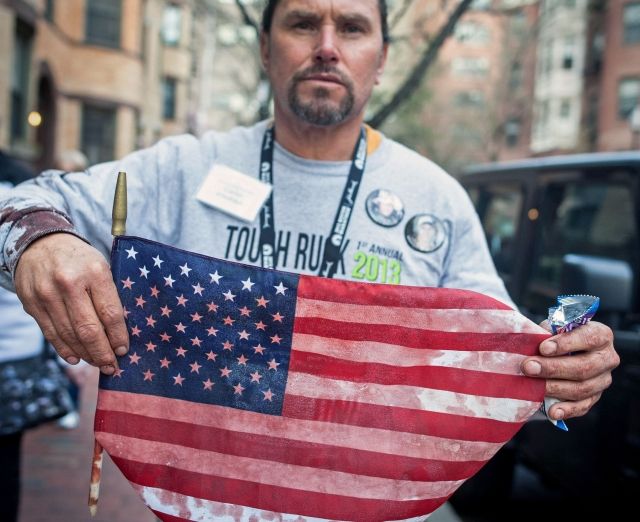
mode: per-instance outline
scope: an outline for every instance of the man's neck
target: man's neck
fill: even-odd
[[[316,126],[302,122],[297,118],[291,118],[276,112],[275,118],[276,138],[277,142],[288,151],[296,155],[307,159],[329,161],[344,161],[352,158],[354,148],[360,132],[363,118],[354,118],[339,125],[331,126]]]

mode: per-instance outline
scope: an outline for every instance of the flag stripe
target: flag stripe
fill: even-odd
[[[489,380],[486,373],[456,368],[421,366],[400,368],[393,364],[374,364],[348,361],[320,355],[293,351],[288,371],[303,374],[309,374],[325,379],[332,379],[357,383],[367,383],[381,385],[401,385],[447,391],[463,394],[476,394],[481,392],[483,397],[510,398],[531,401],[538,401],[540,382],[532,378],[523,380],[522,376],[510,375],[492,375]]]
[[[442,437],[444,441],[466,441],[466,443],[477,442],[481,444],[493,443],[499,446],[486,446],[486,458],[493,456],[499,447],[513,436],[521,423],[507,423],[491,419],[477,419],[470,417],[398,408],[391,408],[375,405],[360,404],[355,407],[354,403],[342,401],[312,399],[304,397],[288,396],[285,401],[283,415],[292,418],[304,420],[320,420],[327,423],[342,424],[387,430],[401,430],[407,434],[427,435],[437,438]],[[465,445],[475,456],[465,451],[455,452],[460,460],[476,460],[483,451]],[[444,455],[447,444],[438,450],[443,452],[441,458],[452,459],[450,454]]]
[[[479,396],[434,389],[416,387],[408,385],[382,385],[369,383],[365,386],[344,380],[328,379],[309,374],[302,374],[290,370],[288,377],[286,395],[304,396],[308,398],[352,402],[354,411],[361,404],[373,404],[393,408],[397,407],[422,411],[445,413],[455,415],[498,420],[506,422],[518,422],[527,411],[535,412],[539,407],[539,401],[532,401]]]
[[[116,412],[133,413],[145,412],[147,416],[231,430],[240,433],[254,433],[260,436],[270,436],[297,441],[307,441],[319,444],[334,445],[338,440],[342,447],[363,450],[374,448],[380,453],[418,458],[463,462],[468,460],[475,461],[486,460],[496,453],[504,439],[488,442],[449,438],[437,433],[432,436],[413,433],[405,425],[423,423],[422,429],[429,427],[428,422],[414,411],[399,414],[381,415],[382,407],[367,406],[371,412],[361,411],[362,415],[380,418],[384,426],[368,428],[345,425],[339,419],[335,425],[328,414],[320,423],[310,420],[259,414],[247,411],[140,394],[101,390],[98,399],[98,409]],[[516,430],[513,425],[480,419],[480,423],[486,423],[483,429],[494,429],[498,431],[504,426],[511,434]],[[437,432],[436,426],[449,426],[452,416],[436,414],[433,418],[431,430]],[[297,401],[301,411],[305,414],[314,401]],[[472,430],[463,424],[467,419],[462,419],[463,434]],[[103,429],[101,422],[95,422],[97,432]],[[297,413],[298,409],[294,403],[290,413]],[[323,405],[321,400],[317,406],[321,409]],[[402,432],[392,431],[402,428]]]
[[[550,334],[522,334],[516,335],[504,333],[488,334],[465,332],[429,332],[427,341],[427,334],[423,331],[407,327],[371,324],[357,324],[334,320],[296,317],[294,324],[294,335],[299,333],[323,336],[329,339],[338,339],[356,341],[367,341],[384,343],[393,338],[401,346],[434,350],[483,351],[508,352],[518,354],[531,355],[531,346],[536,345],[548,338]]]
[[[298,297],[296,304],[296,317],[331,319],[338,318],[345,323],[388,325],[442,332],[505,333],[517,334],[524,333],[551,335],[543,329],[514,310],[460,309],[428,310],[403,306],[388,306],[345,303]]]
[[[398,480],[366,476],[349,473],[230,455],[160,442],[145,440],[104,432],[96,431],[96,435],[100,443],[111,448],[111,455],[123,458],[133,455],[147,464],[164,465],[170,464],[173,469],[202,474],[210,473],[217,477],[216,481],[223,479],[244,481],[249,479],[263,486],[270,486],[284,488],[302,487],[309,492],[323,493],[375,500],[399,500],[407,498],[428,499],[446,497],[452,493],[463,481],[420,481]]]
[[[425,366],[458,368],[482,372],[509,375],[521,375],[520,366],[527,356],[516,354],[493,351],[464,351],[420,349],[406,347],[396,344],[366,341],[354,341],[339,339],[330,339],[317,335],[295,333],[293,339],[293,351],[298,352],[304,352],[311,353],[358,362],[388,364],[391,360],[397,367]]]
[[[446,501],[447,497],[419,500],[400,501],[367,499],[280,487],[243,480],[226,479],[222,480],[217,477],[156,464],[143,465],[139,462],[115,456],[113,461],[131,481],[143,486],[158,488],[197,498],[244,506],[250,502],[254,508],[282,513],[295,513],[333,520],[350,520],[368,522],[373,520],[410,518],[433,511]]]
[[[467,290],[431,288],[426,293],[422,287],[399,286],[376,284],[363,284],[346,281],[320,278],[301,275],[298,281],[298,297],[331,301],[339,303],[369,304],[373,301],[383,306],[432,309],[483,309],[492,308],[504,310],[512,310],[509,306],[491,297]]]
[[[96,410],[96,421],[101,427],[101,431],[119,435],[172,444],[181,444],[187,447],[232,455],[311,467],[316,466],[324,469],[397,480],[426,481],[459,480],[467,478],[477,471],[483,463],[477,461],[451,462],[408,457],[363,450],[356,450],[339,446],[265,436],[179,422],[126,413]]]

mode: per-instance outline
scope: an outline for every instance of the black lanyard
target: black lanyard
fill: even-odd
[[[367,135],[363,126],[354,150],[349,174],[329,237],[326,240],[319,275],[330,278],[334,276],[340,260],[348,226],[365,167],[367,156]],[[263,267],[275,269],[275,243],[276,237],[274,219],[273,191],[261,210],[260,219],[260,248]],[[259,177],[261,181],[273,185],[273,153],[275,145],[275,131],[273,127],[269,127],[265,132],[262,145]]]

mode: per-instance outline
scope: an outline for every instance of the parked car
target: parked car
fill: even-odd
[[[547,499],[578,510],[583,505],[590,514],[632,501],[640,492],[640,151],[546,157],[506,163],[472,166],[462,175],[461,180],[475,204],[486,234],[489,247],[497,268],[514,300],[523,312],[537,322],[545,318],[556,297],[564,293],[597,295],[602,299],[596,319],[611,326],[622,363],[614,372],[613,383],[588,415],[568,421],[569,433],[561,432],[546,422],[528,422],[513,442],[475,479],[454,498],[454,505],[459,511],[505,504],[507,499],[526,498],[522,491],[514,491],[514,471],[522,468],[542,487],[536,490]],[[553,512],[554,503],[544,508]]]

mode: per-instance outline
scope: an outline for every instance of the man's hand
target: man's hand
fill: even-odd
[[[112,374],[117,367],[115,354],[123,355],[128,351],[129,341],[122,308],[107,262],[99,252],[75,236],[64,233],[57,233],[40,238],[29,246],[20,257],[15,274],[16,291],[26,312],[33,316],[39,325],[45,337],[56,349],[61,357],[71,364],[77,364],[81,358],[95,366],[99,366],[104,374]]]
[[[572,331],[551,337],[540,344],[539,350],[543,357],[528,357],[523,363],[522,367],[525,374],[532,377],[546,378],[546,396],[556,398],[562,401],[553,405],[548,413],[552,419],[558,420],[585,415],[599,399],[602,393],[612,382],[611,371],[619,365],[620,359],[613,346],[613,334],[610,328],[603,324],[592,321]],[[541,326],[550,330],[546,320]]]

